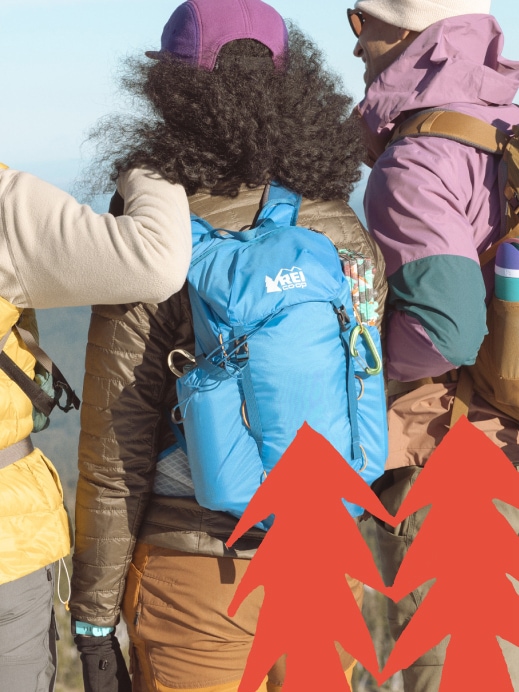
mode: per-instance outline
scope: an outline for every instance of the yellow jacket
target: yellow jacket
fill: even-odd
[[[59,559],[70,552],[70,535],[68,518],[64,507],[62,488],[55,468],[39,449],[34,449],[29,455],[0,470],[0,584],[15,580]],[[11,379],[0,368],[0,450],[26,438],[32,431],[32,405],[29,399]],[[3,350],[20,367],[32,378],[34,374],[35,359],[18,339],[15,333],[11,333]],[[0,339],[15,325],[23,311],[0,297]],[[36,332],[36,322],[33,310],[23,310],[24,327]]]

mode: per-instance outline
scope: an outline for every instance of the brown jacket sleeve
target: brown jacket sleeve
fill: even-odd
[[[153,483],[156,457],[168,436],[166,412],[174,402],[175,381],[167,366],[167,356],[172,347],[173,333],[177,345],[182,333],[189,334],[191,321],[186,292],[182,291],[160,305],[136,304],[117,306],[97,306],[93,308],[87,347],[79,452],[79,476],[76,504],[76,542],[72,583],[71,611],[74,618],[109,627],[118,621],[126,574]]]

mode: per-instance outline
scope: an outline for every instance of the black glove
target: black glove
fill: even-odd
[[[74,641],[79,651],[83,669],[83,676],[85,692],[131,692],[132,686],[126,663],[121,651],[119,643],[113,631],[109,635],[102,637],[75,635]]]

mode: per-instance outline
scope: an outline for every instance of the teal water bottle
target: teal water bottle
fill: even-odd
[[[497,250],[495,265],[495,293],[496,297],[502,300],[514,302],[519,302],[519,238],[509,242],[505,242],[500,245]]]

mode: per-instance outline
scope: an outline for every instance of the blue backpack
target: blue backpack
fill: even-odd
[[[200,218],[192,216],[193,256],[187,280],[195,330],[196,356],[177,382],[178,406],[173,412],[174,422],[182,422],[195,496],[200,505],[240,517],[257,489],[281,457],[305,421],[330,442],[369,485],[383,473],[387,452],[386,408],[378,329],[362,323],[353,307],[349,283],[344,275],[338,252],[326,235],[295,225],[302,197],[272,182],[267,200],[252,230],[238,232],[216,229]],[[353,517],[363,512],[361,508],[345,502]],[[177,351],[170,353],[170,368],[179,375],[174,362]],[[269,517],[258,525],[267,531],[274,518]],[[316,459],[316,473],[321,472]]]

